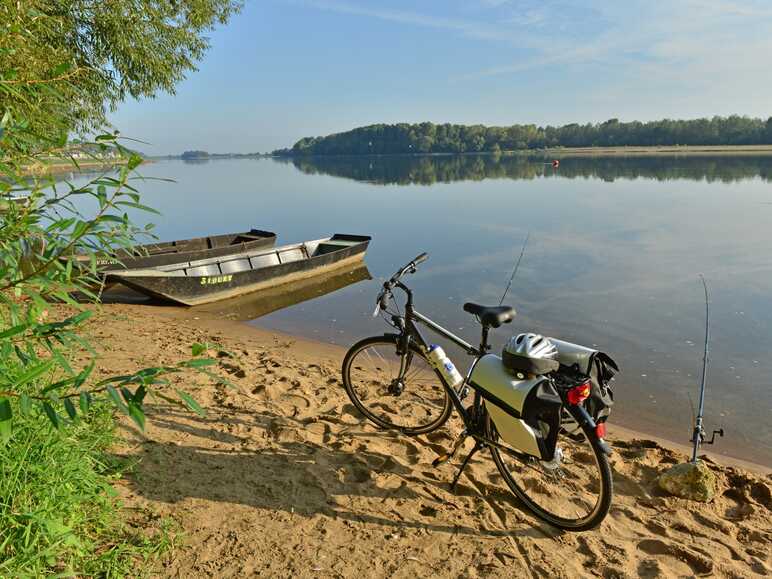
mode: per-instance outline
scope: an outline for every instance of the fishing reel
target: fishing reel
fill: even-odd
[[[700,445],[705,444],[715,444],[716,440],[716,436],[723,438],[724,436],[724,429],[722,428],[713,430],[710,440],[706,440],[706,436],[705,431],[701,429],[695,428],[694,434],[690,442],[694,444],[698,439]]]

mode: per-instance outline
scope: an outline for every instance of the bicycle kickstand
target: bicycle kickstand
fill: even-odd
[[[451,487],[452,491],[455,492],[457,484],[459,480],[461,475],[471,459],[483,446],[479,441],[476,441],[474,446],[470,452],[465,458],[462,463],[457,473],[452,482]]]
[[[435,468],[453,458],[458,451],[461,447],[468,436],[467,431],[464,429],[457,439],[452,448],[450,452],[442,454],[435,459],[432,464]]]

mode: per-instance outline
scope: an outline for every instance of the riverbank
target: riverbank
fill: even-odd
[[[74,173],[72,174],[99,172],[116,168],[127,164],[128,159],[118,158],[107,162],[94,160],[79,160],[76,166],[72,161],[68,160],[45,162],[40,162],[24,167],[23,176],[36,177]],[[143,164],[153,161],[143,160]]]
[[[772,155],[772,145],[704,146],[635,146],[613,147],[561,147],[541,149],[524,149],[454,153],[416,153],[340,154],[321,155],[307,154],[274,154],[270,158],[281,160],[316,158],[320,159],[404,157],[408,158],[433,157],[470,157],[481,156],[490,157],[513,156],[536,156],[543,155],[551,158],[569,156],[583,157],[594,156],[625,157],[652,156],[745,156]]]
[[[604,576],[711,574],[730,577],[766,575],[771,569],[767,545],[772,537],[769,469],[749,464],[759,472],[713,463],[723,491],[713,503],[704,505],[664,496],[654,485],[659,469],[684,460],[686,455],[639,434],[611,429],[616,492],[614,505],[600,532],[563,535],[516,507],[487,456],[474,459],[454,494],[448,487],[457,464],[432,469],[431,461],[451,443],[459,428],[457,420],[432,435],[410,439],[370,428],[353,409],[340,385],[341,347],[261,330],[191,310],[114,304],[104,306],[91,330],[101,347],[101,370],[116,373],[187,358],[192,342],[218,343],[228,354],[219,356],[219,368],[236,387],[178,377],[208,411],[203,419],[160,401],[148,406],[148,426],[144,436],[127,425],[119,454],[140,460],[131,476],[117,483],[121,496],[132,511],[175,520],[183,535],[182,544],[157,572],[175,577],[240,575],[357,577],[366,569],[373,576],[512,576],[527,571],[549,576]]]
[[[705,156],[740,155],[772,155],[772,145],[744,145],[740,146],[664,146],[642,147],[595,147],[546,149],[542,151],[546,154],[561,156],[644,156],[659,155],[663,156],[682,155]]]

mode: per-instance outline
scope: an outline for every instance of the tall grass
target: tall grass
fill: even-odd
[[[121,465],[108,453],[114,439],[113,410],[104,404],[94,406],[88,414],[66,429],[56,430],[39,407],[33,407],[26,415],[18,412],[12,439],[0,448],[0,576],[94,576],[109,577],[141,575],[146,563],[170,545],[164,530],[155,536],[148,536],[123,522],[119,503],[111,483],[120,473]]]

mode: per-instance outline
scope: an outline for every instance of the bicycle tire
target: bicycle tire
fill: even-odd
[[[581,426],[584,442],[589,442],[599,477],[599,497],[593,509],[585,516],[574,519],[558,515],[546,509],[523,488],[526,484],[519,484],[507,466],[500,450],[492,445],[490,449],[493,460],[508,487],[527,508],[538,517],[554,526],[564,530],[577,532],[589,530],[598,526],[608,514],[613,494],[613,483],[612,474],[607,455],[602,448],[594,432],[587,426]],[[486,429],[490,438],[495,441],[498,435],[490,415],[486,411]],[[558,499],[552,492],[547,500],[547,504],[555,504]],[[562,439],[576,440],[562,433],[558,440],[559,446]],[[536,459],[532,459],[536,467],[521,467],[524,468],[543,468]]]
[[[377,426],[383,429],[395,430],[410,436],[429,433],[441,427],[448,419],[452,411],[452,403],[439,374],[415,344],[410,344],[410,366],[416,360],[421,360],[420,368],[409,367],[405,377],[410,377],[412,371],[416,377],[420,375],[420,379],[411,380],[411,384],[403,385],[404,391],[397,393],[388,390],[392,383],[386,384],[386,378],[373,379],[374,373],[380,372],[382,377],[388,373],[381,369],[365,370],[364,366],[371,365],[372,359],[368,359],[363,353],[376,346],[380,346],[388,356],[393,352],[396,360],[399,341],[399,336],[387,334],[360,340],[351,347],[344,358],[342,366],[342,376],[344,387],[348,396],[356,408],[369,420]],[[363,394],[362,378],[369,375],[370,389],[377,391],[377,396],[371,397]],[[420,414],[428,415],[425,423],[415,424],[410,421]],[[388,361],[381,354],[378,362],[388,366]],[[400,422],[395,418],[390,418],[390,414],[399,415]],[[361,376],[352,378],[352,369]],[[436,400],[428,400],[430,393]],[[375,407],[381,410],[376,414]],[[429,375],[434,376],[430,381]]]

